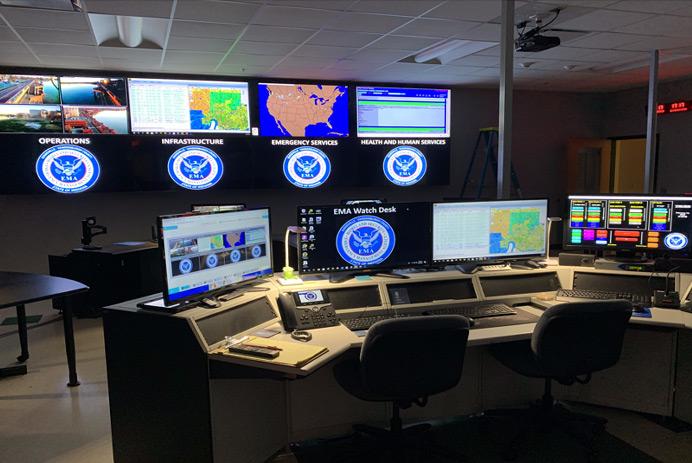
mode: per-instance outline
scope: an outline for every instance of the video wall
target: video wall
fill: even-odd
[[[449,184],[451,96],[450,89],[420,88],[383,85],[370,86],[351,83],[312,83],[258,80],[215,80],[137,76],[82,76],[54,74],[36,75],[28,73],[0,74],[0,160],[5,170],[0,194],[53,192],[122,191],[181,189],[195,191],[211,188],[283,188],[311,190],[334,187],[380,186],[396,188],[414,188]]]

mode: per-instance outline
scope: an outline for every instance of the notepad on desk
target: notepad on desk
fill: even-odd
[[[221,347],[211,352],[213,354],[227,356],[268,363],[296,367],[301,367],[309,363],[322,355],[329,350],[325,347],[302,343],[281,341],[253,336],[249,336],[243,342],[243,344],[259,347],[264,347],[278,350],[279,354],[276,358],[266,358],[252,355],[248,355],[235,352],[229,352],[226,346]]]

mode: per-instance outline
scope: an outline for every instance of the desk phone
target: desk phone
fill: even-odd
[[[321,290],[306,290],[289,293],[283,293],[279,295],[278,304],[280,314],[284,328],[287,331],[320,328],[338,325],[339,321],[326,293]]]

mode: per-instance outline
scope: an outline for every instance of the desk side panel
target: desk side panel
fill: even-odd
[[[137,461],[142,462],[168,461],[173,462],[213,462],[210,416],[207,355],[202,350],[186,319],[162,315],[120,310],[106,310],[103,316],[114,459],[116,463]]]

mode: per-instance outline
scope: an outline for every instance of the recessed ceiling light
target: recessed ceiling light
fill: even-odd
[[[530,68],[531,66],[535,64],[535,62],[523,62],[519,64],[520,66],[521,67],[527,69],[525,68]]]
[[[497,42],[474,41],[470,40],[451,39],[434,45],[425,49],[410,57],[406,58],[402,61],[419,63],[438,64],[445,64],[465,56],[496,46]]]
[[[570,71],[576,68],[576,65],[575,65],[569,64],[571,65],[564,65],[562,68],[563,70]]]

